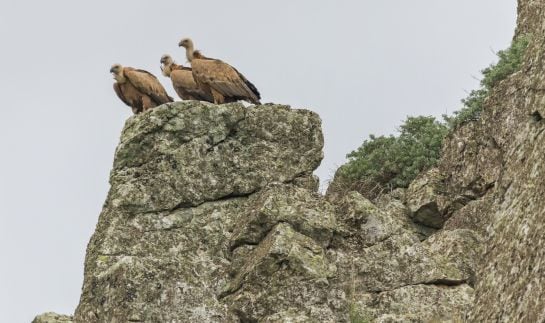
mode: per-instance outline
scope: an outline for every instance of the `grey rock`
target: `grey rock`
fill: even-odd
[[[478,256],[479,238],[470,230],[456,230],[454,231],[441,231],[423,242],[411,233],[405,233],[393,236],[386,240],[369,248],[364,249],[362,253],[351,259],[356,269],[356,290],[379,292],[398,288],[402,286],[424,284],[457,285],[474,281],[474,267]]]
[[[338,320],[339,312],[342,308],[330,308],[329,304],[337,300],[342,306],[344,302],[342,290],[335,291],[335,287],[330,285],[329,278],[336,276],[336,268],[334,264],[328,262],[324,249],[310,238],[296,231],[288,223],[280,223],[275,226],[251,253],[247,257],[248,261],[236,273],[222,295],[240,317],[248,321],[257,320],[275,314],[274,311],[296,309],[298,314],[302,314],[316,321],[329,322],[334,322]]]
[[[328,245],[336,226],[334,208],[309,189],[316,190],[317,183],[311,173],[321,162],[323,141],[319,117],[312,112],[274,105],[245,108],[240,104],[214,105],[190,101],[165,105],[128,120],[118,146],[110,179],[111,188],[96,230],[88,246],[83,291],[75,316],[75,322],[124,322],[128,321],[157,322],[236,322],[244,316],[262,318],[275,313],[262,313],[258,310],[273,300],[280,304],[282,295],[325,295],[329,277],[335,274],[335,266],[326,260],[324,248]],[[270,284],[277,289],[249,310],[245,311],[240,299],[228,295],[244,292],[256,285],[249,277],[264,278],[277,263],[282,269],[287,262],[289,269],[281,274],[292,277],[289,285],[273,276]],[[312,317],[325,313],[333,319],[343,314],[335,313],[322,298],[310,298],[304,303],[305,312]],[[344,304],[341,296],[331,302]],[[251,266],[262,261],[270,266]]]
[[[400,205],[401,210],[396,210],[392,204],[388,204],[392,209],[385,212],[358,192],[353,191],[346,194],[343,198],[336,201],[337,211],[339,222],[339,227],[337,230],[340,235],[340,243],[344,245],[348,244],[355,248],[372,246],[400,232],[406,226],[409,220],[405,211],[404,207]]]
[[[518,4],[519,17],[516,34],[531,34],[531,40],[524,56],[520,72],[514,74],[496,86],[487,103],[478,132],[487,133],[498,153],[499,167],[494,168],[498,175],[494,179],[493,187],[489,189],[491,206],[483,216],[487,224],[483,257],[477,269],[477,281],[475,292],[475,304],[471,318],[474,323],[486,320],[501,322],[545,322],[545,261],[545,214],[545,183],[543,179],[545,175],[545,140],[544,123],[542,119],[545,115],[543,86],[545,79],[544,58],[542,54],[545,37],[545,18],[541,6],[545,5],[545,1],[520,0]],[[484,160],[489,157],[483,151],[475,157]],[[493,168],[493,163],[489,162],[488,168]]]
[[[242,244],[257,244],[277,223],[288,223],[298,231],[312,238],[324,247],[328,246],[336,228],[336,217],[334,208],[317,194],[305,189],[280,185],[271,185],[260,192],[253,195],[250,199],[250,213],[241,219],[232,237],[231,245],[235,247]]]
[[[111,188],[87,250],[82,295],[73,320],[78,323],[123,322],[308,322],[423,321],[434,317],[453,317],[460,311],[467,311],[473,295],[476,259],[481,247],[480,236],[462,225],[451,230],[437,230],[414,222],[408,201],[415,201],[416,190],[395,190],[372,201],[356,192],[347,191],[326,198],[317,193],[318,181],[312,173],[321,161],[323,144],[319,116],[309,111],[291,109],[285,106],[269,105],[246,108],[238,104],[215,105],[190,101],[162,106],[129,119],[123,131],[110,177]]]
[[[51,312],[47,312],[37,316],[33,319],[32,323],[73,323],[73,317],[71,316],[59,314]]]
[[[442,180],[442,174],[435,168],[419,175],[410,185],[406,193],[406,202],[411,212],[411,216],[415,222],[436,229],[440,229],[448,218],[445,213],[446,198],[441,194],[444,190]]]
[[[285,106],[264,105],[247,109],[238,103],[218,106],[192,101],[185,101],[162,106],[148,113],[132,117],[125,126],[116,153],[113,170],[110,177],[112,187],[109,198],[112,206],[135,213],[155,212],[174,209],[179,206],[192,206],[230,196],[249,195],[270,182],[288,182],[315,169],[322,159],[323,138],[320,129],[320,119],[316,114],[305,110],[292,110]]]
[[[435,322],[464,322],[473,301],[474,293],[473,289],[466,284],[456,286],[418,285],[410,286],[405,286],[394,290],[377,293],[362,294],[358,296],[357,300],[352,307],[352,317],[361,318],[361,322],[397,322],[401,323],[410,322],[420,323]]]

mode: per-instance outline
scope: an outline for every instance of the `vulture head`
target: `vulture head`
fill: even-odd
[[[170,77],[171,70],[171,66],[174,62],[171,56],[166,54],[161,57],[160,62],[162,64],[160,68],[161,68],[162,74],[167,77]]]
[[[193,59],[194,46],[192,40],[189,38],[184,38],[178,43],[179,47],[184,47],[186,50],[186,56],[188,61],[191,62]]]
[[[110,73],[112,73],[115,79],[119,82],[124,82],[125,78],[123,74],[123,66],[119,64],[114,64],[110,69]]]
[[[165,65],[169,65],[173,63],[173,60],[171,56],[167,54],[166,54],[161,57],[160,63]]]
[[[193,48],[193,43],[191,39],[189,38],[185,38],[181,40],[178,45],[180,46],[178,47],[183,47],[187,49],[192,48]]]

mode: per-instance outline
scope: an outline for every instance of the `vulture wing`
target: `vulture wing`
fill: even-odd
[[[234,97],[247,100],[255,104],[259,104],[260,95],[254,85],[249,82],[246,78],[230,65],[219,60],[209,59],[194,59],[192,62],[193,74],[197,83],[204,83],[223,95],[225,97]]]
[[[175,90],[179,96],[183,99],[193,99],[203,101],[213,102],[213,98],[208,93],[208,95],[202,90],[198,86],[193,77],[192,69],[183,67],[185,68],[178,68],[172,71],[170,77],[172,81]]]
[[[180,97],[185,100],[196,100],[203,101],[214,102],[214,100],[210,94],[206,94],[204,91],[199,88],[193,77],[193,73],[190,68],[185,67],[181,68],[178,68],[170,73],[170,79],[172,80],[172,84],[174,88]]]
[[[157,78],[152,74],[144,70],[129,69],[125,68],[125,76],[134,87],[143,93],[147,95],[153,99],[157,105],[175,101],[170,97],[169,97],[166,91]]]
[[[113,85],[114,90],[117,95],[127,106],[131,106],[130,102],[127,99],[124,95],[120,87],[120,84],[116,82],[114,82]]]
[[[246,85],[258,99],[259,101],[261,98],[259,91],[255,86],[255,85],[245,78],[246,77],[233,67],[234,70],[238,73],[239,77],[243,80]],[[259,105],[259,102],[258,103]]]

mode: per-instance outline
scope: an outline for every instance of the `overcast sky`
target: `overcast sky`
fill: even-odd
[[[313,110],[321,114],[325,139],[325,158],[317,173],[324,182],[344,160],[347,153],[358,147],[370,133],[391,134],[407,115],[438,115],[458,109],[460,99],[478,84],[479,71],[495,59],[493,52],[507,47],[513,34],[516,16],[516,0],[384,0],[322,1],[316,0],[232,1],[54,1],[0,0],[0,150],[0,322],[27,323],[38,313],[49,311],[71,314],[78,302],[82,282],[85,248],[94,229],[108,188],[108,177],[115,147],[125,120],[132,112],[114,95],[109,67],[114,63],[146,69],[159,77],[171,95],[175,94],[168,80],[159,75],[159,58],[168,52],[184,64],[183,51],[176,46],[181,37],[192,37],[197,47],[210,57],[220,58],[234,66],[257,86],[266,102],[282,103]]]

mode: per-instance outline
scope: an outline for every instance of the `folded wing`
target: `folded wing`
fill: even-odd
[[[197,100],[202,101],[213,102],[213,99],[210,93],[207,93],[198,87],[197,83],[195,82],[191,68],[179,67],[171,71],[170,76],[174,88],[179,97],[185,100]]]
[[[149,96],[153,100],[156,105],[160,105],[166,103],[174,101],[167,93],[163,86],[156,77],[152,74],[144,70],[128,68],[125,68],[125,76],[128,80],[136,89]]]
[[[260,94],[255,86],[250,82],[239,72],[234,68],[228,64],[222,61],[213,59],[194,59],[192,62],[193,75],[197,83],[204,84],[219,93],[224,97],[231,97],[243,100],[246,100],[255,104],[260,104]]]

